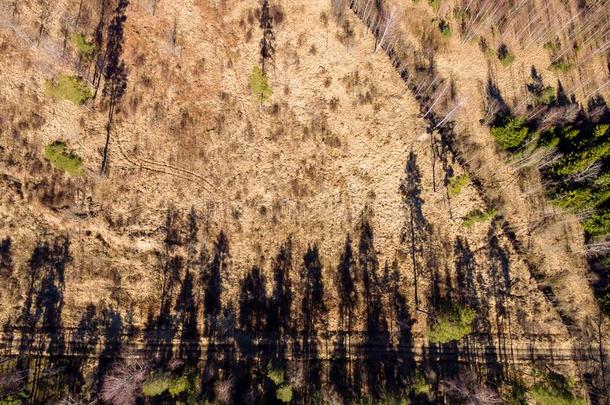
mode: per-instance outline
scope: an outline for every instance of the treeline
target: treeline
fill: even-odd
[[[581,220],[586,236],[586,254],[596,267],[609,268],[610,260],[610,114],[606,102],[600,97],[592,98],[586,107],[582,107],[564,93],[560,82],[556,88],[545,84],[536,69],[532,66],[531,81],[527,87],[530,100],[523,114],[517,115],[505,104],[496,88],[490,82],[488,90],[488,111],[496,112],[490,121],[491,133],[500,148],[508,152],[510,161],[517,170],[535,169],[540,171],[546,194],[557,207],[576,214]],[[610,293],[606,274],[596,286],[602,307],[610,314]]]

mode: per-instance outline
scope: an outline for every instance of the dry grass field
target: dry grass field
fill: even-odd
[[[230,403],[325,402],[418,403],[549,403],[544,395],[576,403],[604,403],[609,320],[602,315],[592,289],[587,240],[578,215],[561,210],[547,199],[541,173],[516,169],[490,134],[489,89],[493,86],[513,112],[527,116],[532,68],[551,86],[584,107],[594,97],[610,97],[606,27],[596,13],[608,14],[608,7],[552,2],[522,1],[523,6],[482,1],[200,0],[75,0],[6,2],[0,4],[0,323],[4,326],[0,341],[0,405],[19,397],[20,403],[57,403],[66,397],[118,404],[134,403],[137,396],[147,403]],[[448,306],[469,319],[466,332],[448,341],[442,327]],[[187,377],[193,392],[170,387],[152,395],[162,373]],[[110,378],[134,373],[132,390],[124,399],[109,390]],[[57,388],[40,381],[65,369],[83,377],[78,381],[56,377]],[[273,356],[258,346],[266,335],[275,349]],[[571,41],[589,33],[592,39],[571,50]],[[373,356],[375,348],[391,353],[388,361]],[[282,369],[282,383],[273,376],[271,364]],[[258,347],[250,358],[243,339]],[[212,354],[215,343],[233,349]],[[10,372],[26,377],[9,385]],[[407,360],[400,348],[418,353]],[[504,44],[511,59],[496,50]]]

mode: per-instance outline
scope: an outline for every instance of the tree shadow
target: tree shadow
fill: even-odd
[[[340,257],[336,284],[338,289],[339,301],[339,328],[335,349],[333,353],[333,360],[330,367],[330,379],[332,384],[342,398],[345,404],[351,403],[357,395],[353,392],[355,388],[352,380],[351,341],[354,318],[354,314],[357,302],[356,279],[356,264],[352,248],[352,243],[350,235],[347,235],[343,251]]]
[[[180,333],[180,340],[178,352],[179,358],[186,361],[188,366],[197,366],[201,354],[200,343],[200,335],[197,322],[199,309],[195,296],[194,287],[194,280],[191,271],[187,269],[185,276],[182,282],[181,288],[176,300],[175,308],[177,323]]]
[[[405,178],[400,187],[400,191],[403,197],[403,204],[406,214],[401,232],[401,242],[410,244],[410,255],[413,268],[414,282],[414,296],[416,307],[419,305],[418,286],[418,277],[422,271],[420,263],[426,241],[428,237],[430,226],[423,213],[422,207],[424,202],[421,196],[421,174],[416,159],[416,155],[410,151],[405,170]]]
[[[12,272],[13,268],[13,264],[11,246],[12,248],[12,242],[11,238],[7,236],[0,243],[0,277],[4,278],[9,276]]]
[[[303,258],[303,264],[300,271],[302,284],[301,289],[303,295],[301,303],[301,311],[303,319],[302,340],[302,356],[305,362],[305,382],[303,395],[305,399],[310,400],[313,396],[321,387],[321,373],[320,364],[317,360],[319,347],[318,349],[317,335],[320,330],[327,330],[327,324],[326,315],[328,311],[324,301],[324,286],[322,280],[322,265],[320,259],[318,246],[309,247]]]
[[[65,373],[69,376],[69,390],[71,394],[76,395],[81,394],[83,388],[86,384],[84,373],[85,366],[95,351],[100,340],[99,331],[100,322],[97,316],[97,312],[96,308],[93,304],[89,304],[86,308],[75,330],[71,335],[69,350],[69,355],[71,356],[70,363]]]
[[[273,263],[273,271],[274,283],[272,295],[270,299],[269,306],[267,330],[271,333],[275,343],[273,349],[275,358],[280,359],[284,358],[287,344],[286,339],[290,337],[294,331],[294,324],[292,321],[292,305],[293,299],[292,284],[290,276],[292,269],[292,241],[290,238],[281,245]]]
[[[101,315],[100,322],[103,332],[103,346],[99,355],[98,365],[95,379],[97,388],[98,395],[102,387],[103,379],[110,370],[113,364],[121,354],[122,345],[123,321],[121,314],[110,306],[104,306]]]
[[[212,260],[208,263],[202,263],[204,267],[202,274],[202,283],[204,286],[204,336],[213,339],[217,332],[217,319],[221,312],[221,275],[228,270],[229,246],[229,242],[227,237],[222,230],[217,238],[214,248],[214,254]]]
[[[510,118],[511,114],[510,109],[503,97],[499,88],[493,80],[491,73],[489,72],[486,89],[486,96],[487,122],[492,126],[497,126],[502,125]]]

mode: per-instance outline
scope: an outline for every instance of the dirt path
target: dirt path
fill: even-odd
[[[101,336],[94,345],[88,346],[86,342],[71,339],[74,330],[66,330],[62,347],[54,346],[48,332],[22,333],[18,331],[0,334],[0,358],[28,354],[42,356],[70,356],[94,358],[117,352],[108,348],[119,349],[128,358],[149,358],[156,353],[199,353],[202,360],[211,353],[234,354],[241,356],[257,356],[276,352],[280,346],[286,353],[286,360],[304,358],[303,346],[316,347],[317,360],[336,360],[349,358],[353,360],[370,359],[388,360],[408,358],[418,362],[426,361],[439,362],[464,362],[482,364],[499,363],[504,365],[529,364],[540,360],[550,365],[575,362],[579,363],[598,362],[602,353],[597,345],[573,348],[571,343],[554,336],[533,335],[512,340],[510,336],[498,336],[472,334],[460,341],[444,345],[430,345],[425,338],[417,338],[408,343],[388,344],[387,339],[398,341],[400,336],[370,335],[355,332],[350,337],[343,333],[320,334],[307,340],[301,335],[285,336],[278,340],[272,337],[254,337],[246,334],[233,338],[211,340],[206,338],[182,341],[178,337],[170,338],[175,332],[165,335],[159,331],[155,337],[145,337],[144,332],[121,336],[118,340],[107,341]],[[345,342],[350,342],[349,346],[339,344],[340,337]],[[604,356],[609,354],[606,349]]]

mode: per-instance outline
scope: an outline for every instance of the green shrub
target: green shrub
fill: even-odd
[[[97,51],[96,46],[92,43],[86,40],[85,36],[81,33],[72,33],[72,39],[77,49],[80,56],[84,59],[88,60],[92,60],[95,55]]]
[[[471,183],[468,174],[463,174],[458,176],[454,176],[449,179],[449,183],[448,192],[451,197],[455,197],[459,195],[464,187]]]
[[[441,20],[439,24],[439,29],[442,35],[447,38],[452,36],[452,31],[450,26],[445,20]]]
[[[547,41],[543,46],[543,50],[544,49],[550,52],[554,52],[557,51],[557,47],[554,42]]]
[[[503,66],[507,67],[509,66],[514,62],[515,58],[514,54],[511,52],[505,44],[501,44],[498,50],[497,54],[498,58]]]
[[[82,105],[93,96],[93,92],[89,86],[78,76],[72,76],[61,74],[56,81],[46,81],[46,93],[47,95],[57,99],[66,99],[78,105]]]
[[[142,390],[144,396],[150,397],[154,397],[162,394],[169,389],[170,384],[171,380],[169,376],[165,375],[158,375],[154,376],[143,383]]]
[[[471,228],[475,223],[485,222],[495,217],[497,213],[496,209],[492,208],[484,211],[477,209],[470,211],[463,219],[462,226],[466,228]]]
[[[553,168],[553,173],[560,176],[578,173],[584,170],[593,164],[602,159],[610,156],[610,141],[608,141],[599,145],[591,146],[583,150],[569,153],[556,165]]]
[[[277,386],[281,385],[284,381],[284,374],[283,370],[279,369],[275,369],[271,367],[269,367],[267,375],[267,377],[273,381],[276,386]]]
[[[593,181],[593,185],[598,188],[606,188],[610,186],[610,173],[606,173],[599,176]]]
[[[190,389],[190,384],[187,376],[183,375],[170,380],[168,388],[171,396],[174,397]]]
[[[266,75],[263,71],[259,66],[255,66],[251,75],[250,80],[251,87],[254,94],[263,102],[268,101],[272,94],[272,91],[268,84],[268,80]]]
[[[493,49],[488,47],[486,48],[485,48],[483,52],[485,57],[490,60],[493,60],[497,55],[496,51]]]
[[[528,393],[535,401],[539,405],[584,405],[586,402],[582,399],[575,396],[572,391],[575,385],[573,381],[558,373],[550,372],[543,381],[535,385]]]
[[[56,141],[45,147],[45,156],[51,163],[54,167],[67,173],[72,176],[81,176],[85,173],[82,167],[82,159],[72,151],[68,150],[67,145],[61,141]]]
[[[427,383],[423,375],[418,371],[416,371],[414,377],[413,376],[412,390],[415,395],[425,395],[427,396],[431,394],[432,390],[431,386]]]
[[[431,343],[439,343],[444,344],[452,341],[456,341],[471,333],[472,329],[472,323],[476,316],[475,312],[471,309],[467,307],[462,307],[454,303],[450,303],[443,306],[431,328],[428,333],[428,337]]]
[[[610,196],[610,189],[604,189],[600,190],[587,187],[578,189],[556,194],[553,198],[553,202],[557,205],[575,212],[585,212],[598,206],[605,202]]]
[[[546,86],[541,89],[535,94],[535,100],[536,104],[551,104],[555,101],[556,97],[556,92],[553,86]]]
[[[435,11],[439,9],[442,2],[442,0],[428,0],[428,1],[430,5]]]
[[[575,66],[573,64],[562,60],[559,60],[554,62],[550,65],[550,69],[556,71],[556,72],[567,73]]]
[[[491,134],[502,149],[508,150],[517,148],[522,145],[525,140],[528,136],[529,132],[522,119],[518,118],[512,118],[509,122],[502,126],[494,127],[491,130]]]
[[[610,211],[604,211],[595,213],[590,217],[585,220],[583,224],[585,231],[594,236],[610,234]]]
[[[277,399],[285,403],[287,403],[291,402],[293,394],[292,389],[290,385],[287,384],[282,386],[277,389],[276,394]]]
[[[594,138],[601,138],[608,133],[610,126],[609,124],[599,124],[601,125],[597,125],[593,132]]]

